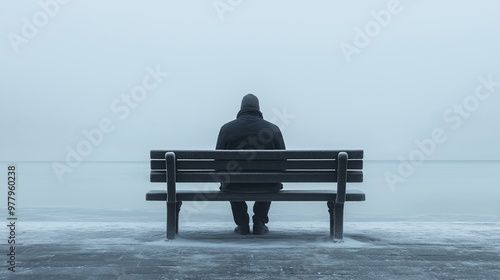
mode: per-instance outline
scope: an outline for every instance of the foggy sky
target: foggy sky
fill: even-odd
[[[149,149],[214,149],[220,125],[235,118],[242,96],[251,92],[259,97],[264,117],[281,126],[288,149],[364,149],[368,160],[398,160],[421,148],[416,143],[431,139],[436,128],[440,131],[440,142],[425,155],[426,160],[499,160],[500,87],[475,104],[473,97],[482,77],[500,81],[499,1],[483,1],[381,1],[241,1],[219,16],[212,1],[81,1],[73,0],[54,8],[48,22],[23,43],[13,48],[12,33],[21,36],[27,20],[33,24],[33,17],[44,10],[38,1],[1,1],[0,6],[0,55],[1,129],[0,152],[2,161],[65,161],[69,150],[76,150],[83,141],[91,141],[86,137],[104,124],[108,131],[96,138],[91,151],[81,158],[86,161],[147,161]],[[342,50],[342,43],[354,46],[358,32],[375,20],[374,15],[397,3],[399,9],[373,37],[348,60]],[[143,85],[145,78],[153,89],[142,95],[143,100],[131,102],[130,97],[135,87]],[[149,76],[152,68],[167,72],[170,76],[156,80]],[[465,102],[475,110],[456,111]]]

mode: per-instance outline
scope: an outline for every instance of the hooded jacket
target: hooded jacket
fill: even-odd
[[[285,149],[285,145],[282,134],[279,127],[263,119],[263,116],[260,110],[258,99],[253,94],[248,94],[242,99],[241,108],[237,115],[236,119],[227,123],[221,127],[217,140],[216,149],[231,150],[270,150]],[[282,183],[222,183],[220,189],[223,191],[257,193],[258,192],[274,192],[279,191],[282,187]]]

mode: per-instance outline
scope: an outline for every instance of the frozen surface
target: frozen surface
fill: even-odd
[[[328,223],[325,216],[305,213],[301,222],[298,218],[288,218],[284,215],[276,215],[269,225],[271,233],[261,236],[241,236],[231,232],[234,226],[224,213],[208,211],[188,221],[181,221],[180,234],[175,241],[165,241],[164,210],[142,212],[125,210],[119,211],[66,208],[41,208],[37,209],[26,209],[18,222],[17,273],[1,273],[13,279],[338,279],[496,279],[500,272],[500,221],[494,217],[465,216],[415,217],[394,217],[386,220],[347,215],[345,227],[345,242],[333,244],[328,238]],[[2,237],[7,233],[2,228]]]

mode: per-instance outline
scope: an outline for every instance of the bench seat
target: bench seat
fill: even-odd
[[[243,196],[245,201],[335,201],[337,193],[336,190],[283,190],[277,193],[260,193],[256,194],[246,193],[245,194],[224,192],[216,190],[205,191],[189,190],[177,190],[176,197],[178,201],[239,201]],[[151,190],[146,195],[146,201],[167,201],[167,190]],[[358,190],[346,190],[346,201],[365,201],[365,194]]]

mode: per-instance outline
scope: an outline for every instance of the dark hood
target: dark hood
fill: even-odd
[[[237,115],[237,117],[238,117],[243,114],[247,113],[251,114],[255,114],[261,117],[262,119],[262,114],[260,110],[259,101],[257,97],[252,94],[248,94],[243,97],[241,104],[240,110]]]

